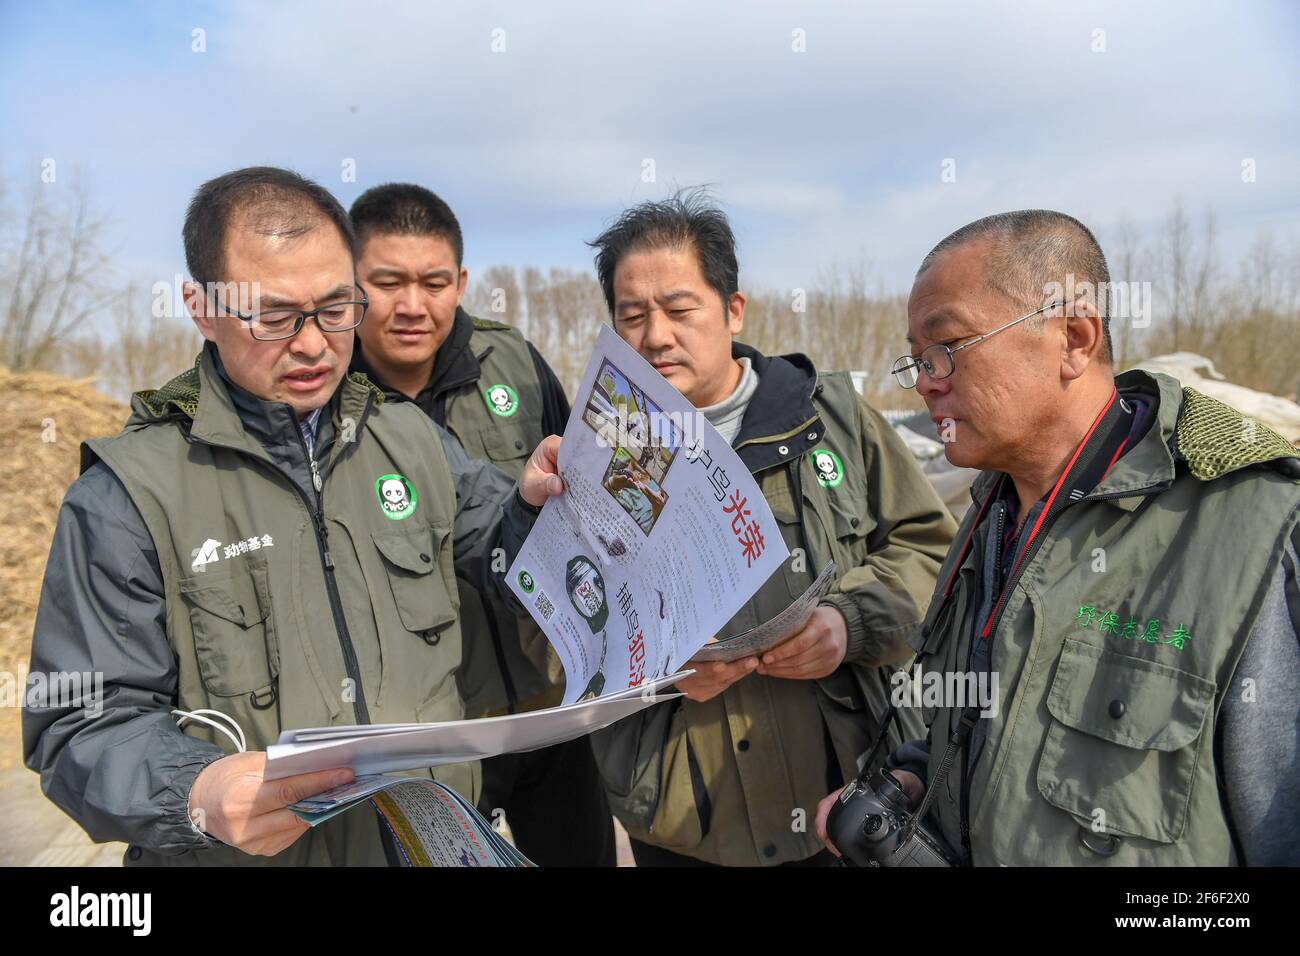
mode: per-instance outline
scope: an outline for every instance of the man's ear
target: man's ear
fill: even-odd
[[[729,330],[732,336],[739,335],[743,329],[744,319],[744,310],[747,300],[744,294],[738,291],[731,295],[727,307],[727,317]]]
[[[210,313],[209,304],[202,286],[194,282],[185,282],[182,287],[185,306],[192,320],[204,338],[210,341],[215,341],[214,316]]]
[[[468,287],[468,270],[462,265],[459,272],[457,288],[457,305],[460,306]]]
[[[1064,380],[1078,379],[1092,363],[1097,361],[1104,339],[1104,335],[1101,318],[1095,304],[1090,297],[1080,297],[1067,306],[1065,320],[1065,346],[1062,353],[1061,375]]]

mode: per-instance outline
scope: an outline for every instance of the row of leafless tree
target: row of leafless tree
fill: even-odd
[[[15,370],[46,369],[81,377],[98,376],[102,388],[117,398],[157,383],[191,363],[200,340],[188,319],[139,285],[117,281],[107,243],[108,223],[83,187],[38,187],[13,207],[0,192],[0,362]],[[1216,219],[1209,210],[1195,221],[1178,202],[1157,229],[1144,234],[1127,221],[1121,224],[1109,247],[1113,283],[1136,285],[1144,315],[1116,315],[1111,326],[1120,368],[1163,352],[1186,351],[1209,356],[1230,381],[1292,398],[1300,388],[1300,243],[1261,232],[1237,264],[1226,263],[1216,241]],[[914,395],[895,388],[885,370],[904,347],[906,296],[889,290],[868,264],[830,264],[810,289],[779,290],[744,281],[749,298],[743,339],[770,354],[803,351],[820,367],[865,370],[864,390],[870,400],[886,408],[916,404]],[[571,393],[577,386],[593,340],[608,315],[599,286],[589,272],[493,266],[474,277],[464,303],[469,312],[517,325],[543,354]]]
[[[1269,232],[1261,232],[1235,267],[1226,263],[1216,245],[1216,220],[1210,211],[1195,225],[1177,202],[1156,233],[1143,237],[1130,223],[1122,223],[1111,253],[1111,330],[1119,369],[1130,367],[1145,358],[1178,351],[1207,355],[1230,381],[1293,399],[1300,390],[1300,242],[1281,243]],[[915,395],[896,388],[886,372],[892,360],[905,351],[906,295],[887,291],[868,265],[830,265],[809,289],[777,290],[749,284],[744,339],[769,355],[797,351],[809,355],[818,367],[865,371],[863,390],[869,399],[884,408],[917,405]],[[475,280],[465,302],[469,310],[519,326],[549,361],[570,391],[576,387],[597,329],[609,318],[599,286],[590,274],[570,270],[492,267]]]
[[[133,282],[120,283],[107,242],[110,219],[98,211],[83,180],[67,186],[39,185],[21,199],[6,196],[0,183],[0,363],[15,371],[47,369],[80,378],[95,377],[103,391],[121,400],[140,388],[159,385],[165,378],[191,364],[201,341],[193,325],[177,312],[170,295],[163,303]]]

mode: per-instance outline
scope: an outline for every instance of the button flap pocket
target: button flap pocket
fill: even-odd
[[[1150,750],[1175,751],[1187,746],[1200,735],[1208,708],[1212,705],[1217,687],[1213,682],[1165,664],[1121,654],[1071,639],[1065,642],[1047,703],[1050,713],[1064,725],[1123,746]]]
[[[220,579],[200,577],[180,581],[180,592],[188,603],[226,621],[246,628],[265,619],[266,613],[260,605],[254,589],[237,587],[231,578]]]
[[[379,551],[390,564],[411,574],[424,575],[432,571],[437,565],[437,555],[447,530],[428,527],[415,533],[407,531],[375,532],[371,537]]]
[[[181,580],[179,590],[188,607],[195,656],[203,684],[212,695],[231,697],[270,690],[279,672],[278,646],[270,618],[271,604],[266,567],[250,565],[245,573],[236,572],[226,577],[206,573]]]
[[[842,540],[866,536],[875,529],[876,524],[864,507],[865,498],[850,503],[832,502],[832,513],[836,537]]]
[[[1197,743],[1208,725],[1216,690],[1214,682],[1163,663],[1132,657],[1072,639],[1065,640],[1046,705],[1051,717],[1039,760],[1035,783],[1047,802],[1071,814],[1084,827],[1103,821],[1107,832],[1172,843],[1183,835],[1196,771],[1204,742]]]
[[[428,526],[412,531],[375,532],[371,536],[384,561],[397,612],[405,628],[419,634],[428,644],[435,645],[440,641],[442,632],[456,621],[456,611],[441,573],[431,574],[438,566],[438,557],[450,529]]]
[[[534,446],[529,440],[526,430],[518,424],[501,424],[484,430],[481,434],[484,447],[489,457],[495,461],[509,460],[524,457],[532,453]]]

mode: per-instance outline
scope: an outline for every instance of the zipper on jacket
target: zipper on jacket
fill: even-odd
[[[355,691],[354,709],[357,725],[370,723],[357,657],[343,613],[335,575],[335,567],[328,545],[328,530],[325,525],[323,510],[323,481],[316,458],[307,449],[305,439],[295,422],[295,430],[312,471],[312,482],[317,494],[315,503],[292,476],[272,460],[267,461],[251,456],[253,461],[264,464],[276,474],[286,479],[306,507],[312,519],[330,607],[344,661],[346,675],[353,683]],[[186,430],[189,440],[238,452],[247,456],[246,450],[233,445],[216,443],[194,438]],[[372,396],[368,395],[357,425],[358,430],[363,426],[372,404]],[[334,457],[326,463],[325,475],[330,472]],[[334,444],[334,439],[326,446],[327,450]]]
[[[1005,570],[1002,566],[1004,550],[1003,538],[1005,530],[1005,518],[1007,509],[1004,505],[998,509],[996,524],[994,531],[995,550],[994,555],[994,563],[995,579],[1000,585],[999,596],[1005,588]]]
[[[313,486],[317,492],[314,506],[290,475],[290,482],[311,510],[330,608],[344,661],[345,671],[355,690],[353,704],[357,725],[370,723],[358,661],[343,611],[336,578],[335,566],[329,550],[328,535],[323,509],[323,480],[320,474],[316,457],[307,447],[301,429],[296,429],[303,450],[310,464]],[[368,395],[357,428],[362,426],[370,407],[371,399]]]
[[[1044,523],[1030,541],[1028,548],[1013,567],[1012,573],[1003,585],[996,600],[996,604],[990,617],[976,639],[981,640],[990,639],[1000,623],[1008,602],[1005,600],[1028,568],[1058,516],[1072,504],[1078,503],[1066,500],[1055,513],[1045,516]]]

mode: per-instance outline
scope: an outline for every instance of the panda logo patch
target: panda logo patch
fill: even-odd
[[[829,449],[822,448],[815,450],[812,454],[812,460],[818,482],[825,488],[836,488],[842,483],[844,476],[843,465],[837,454]]]
[[[518,395],[513,388],[504,384],[498,384],[486,388],[484,394],[489,410],[501,417],[511,417],[517,412],[519,403]]]
[[[418,501],[418,495],[408,480],[400,474],[389,474],[378,477],[375,484],[376,493],[383,513],[389,520],[399,520],[407,518],[415,512]]]

